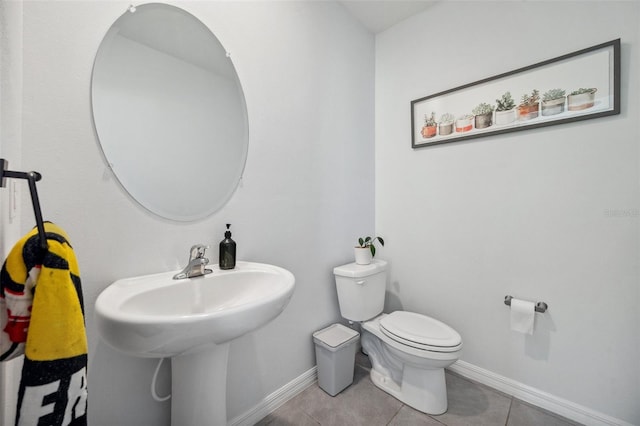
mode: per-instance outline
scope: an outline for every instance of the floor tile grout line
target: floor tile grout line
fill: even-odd
[[[510,397],[510,402],[508,412],[507,411],[507,416],[505,420],[505,426],[506,426],[509,424],[509,420],[511,413],[512,408],[513,406],[514,398],[512,397]]]
[[[429,415],[429,418],[435,421],[440,424],[445,425],[443,426],[447,426],[446,423],[442,422],[438,419],[434,418],[433,416]]]
[[[402,404],[391,418],[387,423],[386,426],[389,426],[393,420],[397,417],[400,412],[405,405],[403,404]]]

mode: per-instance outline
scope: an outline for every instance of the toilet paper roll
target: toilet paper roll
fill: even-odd
[[[511,298],[511,312],[510,316],[511,326],[511,330],[517,332],[528,334],[533,334],[535,315],[535,303],[533,302],[521,300],[515,298]]]

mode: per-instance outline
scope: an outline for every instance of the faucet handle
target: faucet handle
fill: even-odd
[[[190,262],[195,259],[199,259],[204,258],[205,252],[205,251],[210,247],[202,244],[196,244],[191,247],[190,252],[190,257],[189,262]]]

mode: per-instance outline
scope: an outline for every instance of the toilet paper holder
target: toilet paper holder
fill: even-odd
[[[547,303],[543,302],[537,302],[535,306],[535,310],[536,312],[545,313],[548,308],[548,307]],[[514,298],[508,294],[504,299],[504,304],[510,306],[511,304],[511,300]]]

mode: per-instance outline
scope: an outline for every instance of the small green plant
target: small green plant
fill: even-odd
[[[474,115],[466,114],[462,114],[464,115],[460,115],[457,120],[469,120],[474,118]]]
[[[597,90],[597,88],[580,88],[570,93],[570,95],[576,95],[588,93],[591,94],[595,93]]]
[[[513,109],[515,106],[515,102],[512,97],[510,92],[505,92],[500,99],[496,99],[496,111],[507,111]]]
[[[454,115],[449,113],[446,113],[441,116],[440,121],[441,124],[446,124],[453,123],[455,119],[455,117]]]
[[[475,107],[471,112],[475,115],[482,115],[491,113],[494,111],[494,107],[492,105],[485,103],[481,103]]]
[[[562,89],[557,88],[555,89],[551,89],[544,93],[543,96],[542,100],[545,101],[550,101],[558,99],[565,97],[566,91]]]
[[[533,89],[531,95],[525,94],[522,96],[520,106],[532,106],[539,102],[540,98],[539,97],[539,92],[537,89]]]
[[[379,237],[376,237],[372,238],[369,236],[365,237],[360,237],[358,240],[358,244],[360,244],[356,247],[367,248],[367,247],[371,250],[372,257],[374,257],[376,252],[376,249],[374,245],[375,240],[378,240],[380,242],[381,246],[384,246],[384,242],[383,238]]]
[[[435,112],[432,112],[430,117],[428,117],[425,113],[425,123],[424,125],[428,127],[436,126],[437,124],[435,117]]]

